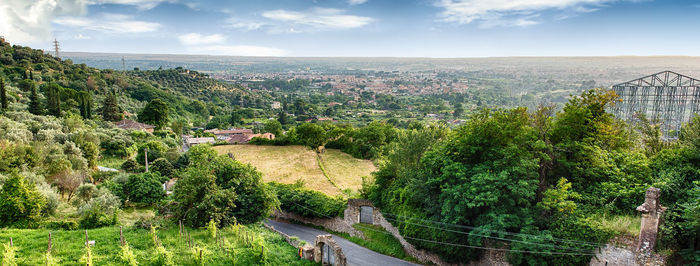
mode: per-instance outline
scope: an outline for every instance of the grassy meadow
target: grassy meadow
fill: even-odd
[[[318,164],[316,152],[306,147],[300,146],[269,146],[247,145],[225,145],[213,147],[221,154],[233,153],[236,160],[253,165],[263,174],[263,181],[268,182],[273,181],[288,184],[294,183],[298,180],[302,180],[307,188],[333,196],[341,194],[341,190],[349,189],[353,191],[358,190],[361,186],[363,176],[369,176],[376,168],[371,161],[358,159],[337,150],[328,149],[321,157],[327,173],[339,187],[337,188],[326,178]]]

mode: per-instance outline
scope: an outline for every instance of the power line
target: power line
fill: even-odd
[[[596,255],[593,253],[586,253],[564,252],[535,251],[519,250],[514,250],[498,248],[481,247],[477,246],[466,245],[454,243],[444,242],[411,237],[405,236],[401,236],[405,239],[410,239],[427,242],[438,244],[440,244],[470,248],[501,251],[515,252],[526,253],[539,254],[562,255]],[[335,218],[325,215],[314,210],[298,204],[292,201],[292,203],[302,208],[306,209],[326,218]],[[385,231],[381,231],[371,228],[364,226],[361,224],[357,224],[357,225],[366,229],[378,232],[388,234],[392,234]],[[524,241],[522,242],[533,244],[540,244],[538,243],[532,243]]]
[[[495,236],[483,235],[472,233],[441,228],[433,227],[425,225],[417,224],[398,220],[390,218],[385,218],[387,219],[399,222],[430,228],[445,231],[457,233],[467,235],[471,235],[498,240],[528,244],[554,248],[558,248],[581,252],[589,252],[589,250],[561,246],[543,243],[530,242],[521,240],[505,238]]]
[[[469,248],[489,250],[499,251],[514,252],[525,253],[538,254],[561,255],[578,255],[583,256],[596,255],[593,253],[584,253],[562,252],[538,251],[519,250],[515,250],[499,248],[494,248],[477,246],[473,246],[454,243],[445,242],[430,240],[425,239],[401,236],[406,239],[410,239],[438,244],[448,245]],[[378,230],[358,224],[359,227],[377,232],[388,234],[392,234],[388,232]]]
[[[496,233],[500,233],[508,235],[517,236],[528,236],[534,238],[543,238],[543,236],[529,234],[523,233],[514,233],[512,232],[495,230],[471,226],[450,224],[431,220],[427,220],[414,217],[398,215],[379,211],[385,216],[391,216],[410,219],[437,224],[473,230],[479,230],[488,231]],[[583,241],[573,240],[552,237],[551,239],[545,238],[547,240],[566,243],[575,244],[581,244],[595,247],[599,247],[601,243]]]

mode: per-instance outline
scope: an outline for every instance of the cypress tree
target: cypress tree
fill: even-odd
[[[37,91],[36,86],[32,86],[30,89],[30,95],[29,112],[36,115],[41,115],[43,114],[43,110],[40,102],[39,99]]]
[[[123,120],[123,115],[119,106],[115,91],[113,90],[110,92],[108,92],[103,104],[101,112],[102,116],[105,121],[110,121],[114,122]]]
[[[4,79],[5,78],[0,77],[0,106],[2,110],[3,111],[7,110],[8,106],[8,100],[5,86]]]
[[[50,83],[47,87],[46,93],[47,99],[47,104],[48,114],[58,117],[60,117],[61,113],[61,109],[60,107],[61,103],[60,99],[61,87],[56,83]]]
[[[79,104],[80,114],[84,119],[91,119],[92,115],[92,103],[91,94],[88,92],[82,91],[78,93],[78,100]]]

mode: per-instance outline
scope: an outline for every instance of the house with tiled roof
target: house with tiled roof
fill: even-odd
[[[125,119],[123,120],[115,123],[115,126],[122,129],[129,130],[141,130],[149,133],[153,133],[155,126],[142,123],[133,120]]]

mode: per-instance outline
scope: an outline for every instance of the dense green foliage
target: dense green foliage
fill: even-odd
[[[662,187],[663,206],[688,206],[687,198],[698,176],[697,153],[697,149],[679,148],[664,149],[650,159],[645,154],[646,147],[639,147],[630,129],[605,111],[617,100],[616,95],[605,91],[588,91],[577,97],[573,97],[560,112],[554,115],[551,107],[542,107],[529,114],[525,108],[506,110],[485,110],[472,116],[463,126],[446,134],[438,128],[425,128],[399,133],[395,142],[385,146],[379,171],[375,175],[375,183],[365,188],[365,194],[387,213],[387,219],[399,227],[402,234],[417,246],[434,251],[451,261],[465,261],[479,258],[480,250],[451,245],[441,245],[429,241],[438,241],[468,246],[498,246],[499,242],[510,243],[508,260],[516,265],[551,264],[587,264],[591,256],[522,253],[518,251],[592,253],[595,245],[583,246],[573,242],[562,242],[555,239],[604,243],[612,233],[591,223],[585,216],[596,213],[631,214],[636,206],[643,202],[645,190],[651,186]],[[694,213],[694,209],[673,211],[679,218],[666,228],[672,233],[668,236],[688,248],[698,244],[688,236],[695,234],[692,215],[681,216],[687,212]],[[680,142],[693,143],[682,138]]]
[[[331,217],[342,216],[346,206],[346,201],[341,197],[331,197],[321,192],[304,189],[302,184],[283,184],[272,182],[271,185],[275,190],[280,203],[280,208],[305,217],[326,218]]]
[[[157,98],[150,101],[143,109],[139,114],[139,121],[148,124],[155,125],[157,130],[165,126],[169,119],[168,112],[168,108],[167,104]]]
[[[177,183],[174,193],[174,199],[177,204],[175,211],[176,217],[191,226],[200,227],[213,220],[220,226],[224,226],[238,222],[246,224],[260,221],[269,215],[273,209],[278,203],[273,193],[267,184],[263,183],[261,174],[251,166],[242,164],[224,155],[218,155],[209,145],[198,145],[189,150],[187,154],[189,165],[183,172],[182,177]]]
[[[33,184],[28,184],[24,177],[16,173],[12,173],[10,178],[4,181],[0,190],[0,226],[5,226],[12,225],[16,223],[20,223],[27,225],[37,221],[46,202],[45,198],[37,190]]]
[[[165,197],[165,193],[162,188],[162,184],[168,179],[163,177],[157,173],[150,172],[148,173],[137,174],[129,176],[128,180],[124,186],[124,190],[126,195],[126,199],[132,202],[145,203],[156,203]]]

